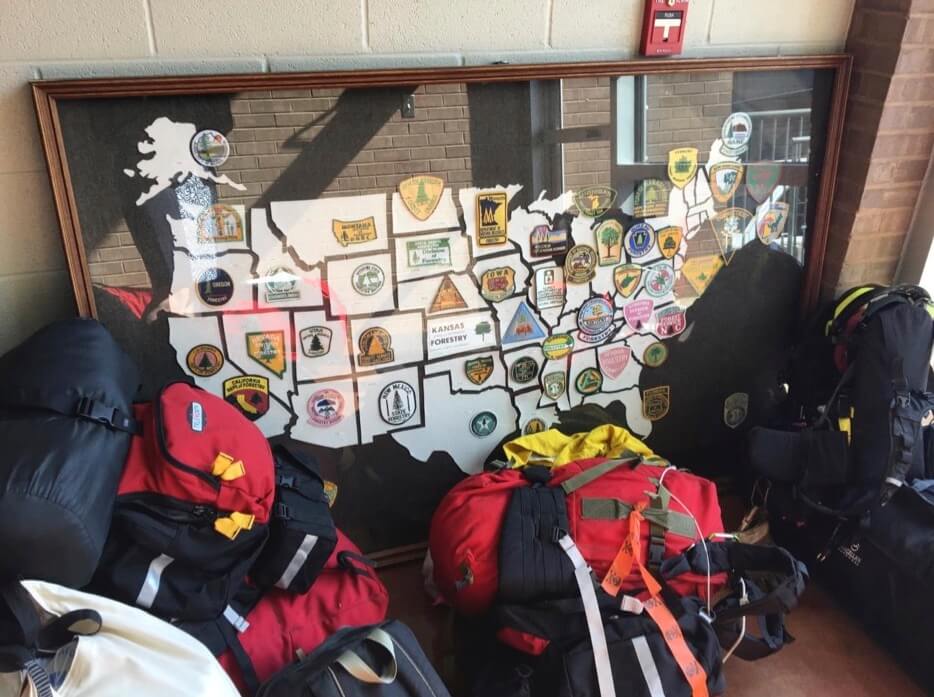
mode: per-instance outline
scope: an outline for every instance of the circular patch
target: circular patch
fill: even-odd
[[[225,270],[216,267],[209,268],[202,272],[197,282],[198,295],[205,304],[212,306],[220,306],[229,302],[233,295],[234,285],[231,276]]]
[[[224,358],[220,349],[210,344],[198,344],[187,353],[186,362],[189,372],[198,377],[210,377],[218,373],[223,366],[224,362]]]
[[[352,283],[354,290],[363,295],[367,296],[376,294],[383,287],[385,280],[385,275],[383,270],[377,265],[370,263],[366,263],[355,268],[352,274]]]
[[[344,404],[344,398],[342,394],[334,389],[326,388],[317,391],[312,394],[307,403],[307,409],[310,424],[324,427],[331,426],[340,422],[343,418]]]
[[[657,298],[661,297],[669,293],[673,289],[676,279],[674,269],[670,263],[662,262],[649,267],[645,272],[645,277],[644,286],[647,293],[651,296]]]
[[[580,331],[579,340],[589,343],[598,343],[607,337],[613,329],[614,308],[604,297],[596,297],[585,301],[578,310],[577,323]]]
[[[628,253],[631,258],[639,258],[646,255],[655,245],[655,231],[648,223],[640,222],[631,226],[627,232],[625,237],[624,244]]]
[[[729,115],[722,125],[721,134],[722,143],[721,152],[727,155],[739,155],[746,151],[752,134],[752,122],[749,114],[742,112],[736,112]]]
[[[190,144],[190,150],[193,158],[200,164],[206,167],[219,167],[228,159],[230,152],[230,145],[224,134],[212,129],[205,129],[195,134]]]
[[[512,365],[510,369],[510,374],[513,381],[517,383],[526,383],[532,381],[537,377],[539,369],[538,363],[531,356],[523,356],[516,360]]]
[[[664,364],[668,357],[668,347],[662,342],[655,342],[646,348],[643,355],[643,361],[647,367],[656,368]]]
[[[538,433],[545,431],[547,427],[543,419],[535,417],[529,420],[525,425],[523,429],[523,434],[528,435]]]
[[[379,394],[379,408],[381,418],[388,424],[395,426],[401,425],[410,420],[417,410],[417,399],[415,390],[408,383],[401,381],[394,381],[385,386]]]
[[[565,264],[565,273],[567,281],[573,283],[585,283],[592,279],[595,275],[595,268],[597,264],[597,253],[593,248],[587,245],[576,245],[570,249],[566,257]]]
[[[470,422],[470,430],[472,434],[478,437],[485,437],[490,435],[496,430],[497,424],[497,417],[493,412],[487,411],[482,411],[474,416]]]
[[[603,381],[603,376],[599,370],[591,367],[583,369],[578,375],[575,382],[575,387],[580,394],[587,395],[593,394],[597,392],[601,389]]]
[[[564,357],[571,353],[574,346],[574,338],[569,334],[557,334],[546,338],[542,344],[542,351],[545,357],[551,360],[556,360]]]

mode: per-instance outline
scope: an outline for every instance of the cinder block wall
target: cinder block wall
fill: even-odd
[[[513,0],[495,3],[476,0],[254,0],[205,0],[193,4],[174,0],[86,0],[78,3],[49,0],[5,0],[0,3],[0,300],[0,351],[6,350],[42,324],[75,312],[27,83],[36,78],[247,72],[484,64],[495,61],[532,62],[625,58],[637,54],[643,0]],[[781,0],[691,0],[685,56],[774,55],[838,51],[844,46],[854,0]],[[139,273],[114,250],[97,261],[121,264],[121,273]],[[119,232],[111,245],[120,248]]]

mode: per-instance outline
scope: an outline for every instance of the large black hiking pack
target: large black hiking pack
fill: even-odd
[[[791,400],[798,422],[796,430],[781,430],[758,427],[749,432],[749,456],[754,471],[770,481],[794,486],[797,497],[815,509],[841,518],[857,518],[867,513],[875,501],[888,502],[897,489],[914,480],[934,477],[934,462],[926,463],[925,434],[930,431],[934,396],[929,390],[930,364],[934,333],[930,297],[923,289],[909,285],[889,288],[865,286],[845,293],[818,324],[821,335],[808,340],[792,372]]]
[[[847,292],[817,319],[814,333],[799,350],[791,370],[790,414],[784,426],[790,430],[753,429],[749,441],[750,464],[762,478],[759,503],[768,511],[773,538],[807,563],[813,574],[929,691],[934,694],[934,665],[930,660],[930,647],[934,642],[934,596],[929,592],[934,580],[934,433],[932,429],[931,354],[934,332],[929,295],[921,288],[865,286]]]
[[[50,324],[0,358],[0,441],[3,445],[0,472],[0,579],[31,578],[79,588],[89,581],[97,565],[109,530],[117,486],[136,425],[131,404],[139,385],[138,369],[102,325],[93,320],[76,319]]]

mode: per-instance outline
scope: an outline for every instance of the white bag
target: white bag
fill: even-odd
[[[0,697],[239,697],[239,693],[217,661],[201,643],[181,630],[143,611],[106,598],[39,581],[24,581],[4,588],[0,608],[10,608],[18,621],[9,628],[19,627],[21,636],[13,639],[13,647],[1,645],[10,643],[11,636],[0,636],[0,653],[6,650],[0,670],[20,670],[0,674]],[[25,640],[21,657],[16,655],[19,640]]]

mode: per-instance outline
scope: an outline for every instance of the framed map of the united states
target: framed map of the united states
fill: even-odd
[[[778,399],[778,367],[797,320],[817,300],[849,66],[845,56],[799,58],[567,64],[394,71],[40,82],[33,85],[79,311],[103,321],[144,368],[143,399],[169,379],[189,379],[230,402],[270,438],[287,439],[317,456],[335,494],[336,521],[376,557],[392,560],[419,553],[434,506],[447,489],[497,456],[502,441],[554,427],[573,430],[608,421],[625,427],[679,465],[729,474],[744,429],[767,418]]]

